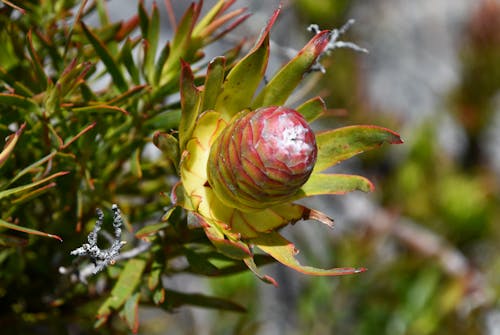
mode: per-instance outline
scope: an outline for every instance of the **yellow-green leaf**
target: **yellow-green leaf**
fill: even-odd
[[[368,125],[358,125],[354,126],[345,127],[323,132],[316,135],[316,139],[318,148],[318,154],[316,163],[313,172],[320,172],[338,163],[362,152],[376,148],[380,146],[384,143],[395,144],[403,143],[401,137],[396,133],[386,128]]]
[[[333,276],[353,274],[364,272],[366,268],[343,268],[321,269],[309,266],[302,266],[295,257],[297,251],[294,245],[276,232],[265,233],[258,236],[250,241],[260,249],[268,254],[284,265],[304,274],[319,276]]]
[[[210,61],[207,71],[204,87],[202,94],[202,111],[214,109],[217,97],[221,89],[222,84],[224,79],[225,61],[225,57],[216,57]]]
[[[370,192],[374,190],[373,184],[365,177],[355,175],[339,174],[312,174],[306,183],[301,188],[293,199],[296,200],[304,197],[308,197],[316,195],[324,195],[329,194],[333,195],[338,194],[343,194],[357,190],[365,192]]]
[[[315,97],[305,102],[296,109],[307,121],[309,123],[310,123],[317,119],[326,113],[326,107],[325,103],[321,97]]]
[[[254,94],[263,78],[267,65],[269,54],[269,33],[278,15],[280,10],[276,10],[266,26],[261,33],[260,37],[252,50],[231,69],[223,85],[223,89],[217,100],[215,109],[220,112],[225,120],[228,121],[238,112],[251,106],[251,102]]]
[[[182,153],[194,129],[199,112],[201,101],[200,93],[194,83],[194,77],[189,64],[183,61],[182,63],[181,82],[181,97],[182,115],[179,126],[179,144]]]
[[[323,51],[330,40],[330,31],[323,31],[313,37],[305,47],[288,63],[284,66],[279,71],[263,89],[255,99],[252,104],[253,108],[257,108],[261,106],[279,105],[283,105],[294,90],[302,80],[304,75],[312,66]]]

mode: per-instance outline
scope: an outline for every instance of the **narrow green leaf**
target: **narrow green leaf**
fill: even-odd
[[[77,86],[84,82],[84,78],[91,69],[93,65],[89,62],[77,63],[76,57],[64,70],[61,76],[58,80],[56,85],[49,85],[49,91],[51,95],[55,95],[55,97],[50,97],[50,96],[46,98],[46,108],[50,108],[54,110],[59,107],[60,101],[73,91]],[[52,100],[54,105],[50,106],[51,102],[48,102]]]
[[[82,21],[80,23],[84,33],[90,43],[101,60],[103,62],[112,78],[113,82],[120,91],[123,92],[127,91],[128,87],[127,83],[117,63],[108,50],[102,41],[92,32],[88,29],[86,25]]]
[[[96,1],[96,3],[97,11],[100,23],[103,26],[109,25],[110,21],[106,6],[105,1]]]
[[[297,111],[310,123],[314,121],[326,113],[326,105],[321,97],[315,97],[305,102],[297,108]]]
[[[53,182],[27,193],[23,195],[18,198],[12,200],[10,204],[20,205],[18,204],[24,203],[31,200],[32,199],[39,196],[44,193],[45,193],[52,188],[56,186],[56,182]]]
[[[375,190],[373,184],[367,179],[361,176],[341,174],[322,174],[318,173],[316,174],[312,174],[306,183],[301,188],[294,198],[292,198],[293,200],[316,195],[339,194],[343,194],[357,190],[368,192]]]
[[[95,121],[80,131],[79,133],[65,141],[63,145],[60,148],[60,150],[64,150],[67,148],[79,138],[86,133],[95,127],[96,123]]]
[[[181,59],[188,61],[192,61],[187,53],[190,49],[191,40],[193,27],[200,14],[202,3],[193,3],[188,8],[179,22],[172,40],[169,56],[162,70],[160,81],[160,86],[167,85],[174,81],[178,75]]]
[[[225,57],[217,57],[212,59],[208,65],[207,73],[206,75],[204,87],[202,94],[202,111],[210,110],[215,108],[216,100],[221,88],[224,79],[225,69]]]
[[[105,320],[109,317],[110,313],[114,310],[118,310],[132,295],[135,291],[140,282],[144,270],[146,265],[146,261],[139,258],[134,258],[129,260],[128,260],[111,292],[110,296],[100,307],[97,313],[97,318]]]
[[[205,28],[218,16],[226,2],[226,0],[220,0],[215,4],[210,8],[210,9],[193,29],[193,36],[197,36],[202,34],[204,29]]]
[[[174,36],[172,40],[172,50],[179,51],[184,50],[185,53],[185,48],[189,45],[194,27],[197,20],[201,11],[202,3],[191,3],[191,4],[183,15],[177,26]]]
[[[8,73],[6,69],[1,66],[0,67],[0,80],[2,80],[9,84],[12,88],[13,87],[15,92],[22,96],[26,97],[30,97],[34,95],[34,93],[24,84],[16,79],[17,78],[12,77],[12,75]]]
[[[167,42],[162,49],[155,64],[154,70],[153,83],[155,86],[159,85],[163,68],[170,55],[170,42]]]
[[[279,70],[279,71],[263,89],[255,99],[251,105],[255,108],[262,106],[277,105],[283,105],[294,90],[302,80],[304,75],[315,62],[328,43],[331,35],[329,31],[324,31],[314,36],[306,46],[288,63]]]
[[[118,59],[123,63],[132,80],[135,85],[140,85],[140,79],[139,70],[137,66],[134,61],[132,53],[133,46],[130,38],[127,38],[123,44],[120,54]]]
[[[124,104],[130,99],[140,96],[145,93],[146,93],[150,86],[146,85],[138,85],[131,88],[127,91],[115,97],[111,100],[110,100],[105,104],[115,106],[120,106]]]
[[[179,127],[181,116],[181,109],[176,109],[174,110],[168,110],[164,112],[158,114],[151,118],[147,120],[144,124],[152,130],[160,129],[171,130],[178,129]]]
[[[34,47],[32,37],[32,33],[31,28],[28,32],[27,36],[28,44],[27,42],[28,47],[28,51],[30,55],[32,64],[35,71],[37,80],[40,85],[40,88],[42,91],[46,89],[49,80],[45,72],[39,56]]]
[[[368,125],[369,126],[359,125],[340,128],[328,131],[322,132],[316,135],[316,139],[318,148],[318,157],[313,172],[320,172],[338,163],[362,152],[376,148],[380,146],[384,143],[395,144],[399,144],[403,143],[401,137],[396,133],[386,128]]]
[[[28,173],[32,172],[38,168],[43,164],[52,159],[57,153],[58,152],[54,151],[49,154],[25,168],[16,174],[13,179],[11,179],[8,185],[12,184],[20,178]]]
[[[158,47],[159,33],[159,27],[160,29],[159,20],[159,12],[157,6],[153,1],[151,18],[149,24],[147,35],[143,35],[146,37],[148,45],[147,52],[145,59],[145,75],[149,78],[150,82],[154,79],[155,73],[155,66],[157,66],[155,63],[156,52]]]
[[[124,320],[129,328],[134,334],[137,333],[139,326],[139,322],[138,309],[140,294],[136,293],[129,297],[126,301],[123,309],[120,314],[120,315]]]
[[[42,32],[41,29],[35,29],[34,32],[37,37],[39,41],[47,52],[51,59],[50,63],[54,66],[54,68],[58,73],[64,65],[64,63],[60,48],[55,47],[54,41]],[[71,33],[66,37],[68,44],[71,40],[72,36]],[[72,26],[71,31],[72,33],[73,28]],[[82,0],[82,5],[84,2]]]
[[[166,300],[159,306],[168,311],[186,305],[208,308],[213,308],[219,310],[229,311],[236,312],[246,312],[246,309],[240,305],[225,299],[194,293],[182,293],[167,289],[166,288],[165,293]]]
[[[139,26],[141,31],[141,35],[146,37],[148,34],[150,23],[150,18],[144,5],[144,1],[140,0],[138,3],[138,10]]]
[[[309,266],[302,266],[295,257],[298,252],[293,244],[276,232],[272,232],[270,233],[262,234],[257,238],[251,240],[257,247],[271,256],[284,265],[304,274],[319,276],[333,276],[353,274],[364,272],[366,268],[343,268],[321,269]]]
[[[9,136],[3,149],[0,153],[0,168],[4,165],[16,145],[19,138],[27,123],[23,123],[15,133]]]
[[[201,101],[200,93],[194,84],[194,77],[189,64],[183,61],[182,64],[180,90],[181,88],[181,97],[182,115],[179,126],[179,143],[181,152],[183,151],[194,129],[197,117],[198,118]]]
[[[139,148],[135,149],[130,159],[130,167],[132,175],[139,179],[142,179],[143,174],[142,170],[141,161],[141,150],[142,149]]]
[[[29,98],[22,96],[14,94],[6,93],[0,93],[0,104],[4,104],[13,107],[17,107],[25,110],[29,112],[33,112],[40,113],[39,107],[37,103],[33,100]]]
[[[72,108],[71,110],[78,113],[114,113],[119,112],[123,114],[128,115],[129,113],[124,109],[116,106],[104,105],[90,105],[92,106],[78,107]]]
[[[56,239],[62,242],[62,238],[56,235],[51,234],[32,229],[13,224],[0,219],[0,227],[1,227],[14,230],[19,231],[30,234],[42,236]]]
[[[98,99],[97,95],[96,95],[88,84],[89,83],[83,82],[81,82],[78,87],[82,96],[84,102],[85,101],[97,101]]]
[[[251,102],[254,94],[263,78],[267,65],[269,54],[269,33],[281,9],[277,9],[262,32],[256,44],[251,51],[232,68],[227,77],[223,85],[223,89],[216,102],[216,110],[220,112],[225,120],[228,121],[238,112],[251,106]]]
[[[0,192],[0,199],[1,199],[14,194],[25,191],[31,188],[35,187],[55,178],[65,175],[69,173],[69,171],[64,171],[62,172],[58,172],[51,175],[47,177],[32,183],[20,186],[5,190],[1,191]]]

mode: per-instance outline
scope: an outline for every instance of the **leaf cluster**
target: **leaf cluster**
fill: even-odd
[[[169,311],[186,304],[236,311],[243,311],[240,306],[222,299],[178,292],[163,286],[161,276],[187,272],[202,276],[220,276],[244,271],[244,264],[216,254],[203,233],[188,228],[187,218],[180,210],[167,209],[171,204],[169,194],[176,180],[179,156],[176,140],[180,117],[179,78],[181,60],[203,69],[203,51],[206,46],[222,37],[248,17],[244,9],[230,9],[234,1],[219,1],[202,16],[202,1],[190,4],[176,25],[173,39],[160,43],[161,24],[159,7],[155,4],[149,9],[139,0],[136,16],[115,22],[110,19],[105,1],[31,1],[5,1],[0,11],[0,136],[7,140],[0,152],[0,283],[1,312],[0,324],[14,324],[11,331],[21,333],[30,331],[34,325],[54,331],[68,312],[83,329],[87,329],[98,302],[98,326],[117,310],[131,329],[137,330],[137,308],[139,303],[155,304]],[[133,250],[139,243],[148,243],[148,251],[133,259],[119,263],[102,276],[105,284],[97,295],[94,282],[86,286],[71,282],[71,277],[58,274],[58,267],[71,264],[70,251],[79,245],[91,229],[95,208],[111,208],[111,203],[118,203],[124,213],[129,242],[124,251]],[[227,63],[231,64],[241,47],[240,43],[225,53]],[[259,265],[269,262],[268,257],[258,257]],[[97,26],[89,24],[96,16],[101,23]],[[172,265],[178,258],[186,261],[180,266]],[[93,295],[106,296],[111,296],[103,302]],[[48,240],[36,235],[56,239],[64,242]],[[81,308],[83,312],[74,314],[75,308]],[[215,259],[221,266],[213,265]]]

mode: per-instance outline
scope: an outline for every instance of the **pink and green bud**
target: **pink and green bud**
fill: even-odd
[[[317,147],[314,133],[302,115],[293,109],[273,106],[250,111],[242,111],[219,136],[211,148],[208,164],[208,180],[210,185],[219,199],[228,206],[246,211],[264,208],[290,200],[308,179],[313,169],[317,155]]]

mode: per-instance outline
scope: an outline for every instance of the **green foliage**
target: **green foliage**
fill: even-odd
[[[159,10],[155,4],[150,10],[140,0],[136,15],[124,21],[112,22],[108,15],[105,1],[61,1],[6,2],[0,14],[0,38],[3,47],[0,55],[0,136],[8,139],[0,153],[0,262],[3,270],[0,274],[1,324],[7,324],[11,333],[31,333],[35,326],[58,333],[57,328],[65,329],[63,314],[76,307],[82,311],[72,316],[82,331],[90,327],[89,322],[97,310],[97,327],[118,311],[131,330],[138,331],[137,307],[139,303],[156,305],[169,311],[186,304],[241,312],[242,308],[234,303],[200,294],[181,293],[163,286],[160,275],[188,272],[203,276],[226,275],[243,271],[243,264],[216,254],[204,234],[187,228],[186,215],[173,208],[165,212],[165,207],[172,204],[167,194],[172,189],[180,156],[174,130],[179,128],[179,71],[181,59],[192,64],[201,59],[204,48],[241,23],[247,16],[242,9],[230,10],[231,2],[220,1],[201,19],[201,2],[190,6],[179,23],[172,41],[159,45],[160,23]],[[124,249],[133,251],[143,240],[150,243],[149,251],[116,266],[101,277],[106,281],[98,296],[108,298],[103,301],[95,297],[96,284],[92,281],[87,288],[72,281],[72,272],[85,265],[72,264],[69,252],[80,244],[92,227],[95,207],[110,208],[111,203],[118,203],[125,213],[130,242]],[[185,256],[188,264],[180,268],[170,265],[169,260]],[[89,26],[87,18],[96,13],[101,26]],[[154,142],[162,159],[151,159],[150,148]],[[225,260],[224,268],[211,265],[212,258]],[[58,274],[58,266],[66,266],[67,275]],[[65,240],[62,244],[35,235]],[[238,46],[228,53],[237,53]],[[134,230],[137,238],[131,238]]]

